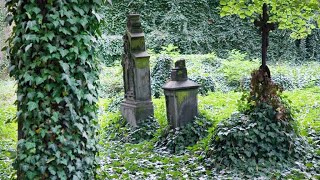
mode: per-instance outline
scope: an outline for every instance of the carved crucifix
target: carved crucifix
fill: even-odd
[[[267,48],[269,44],[268,40],[269,32],[269,31],[274,30],[275,30],[276,26],[274,23],[268,23],[269,19],[268,10],[267,4],[265,2],[263,5],[263,12],[262,17],[260,14],[260,18],[259,20],[255,20],[254,24],[256,25],[254,26],[260,27],[260,29],[262,36],[262,65],[260,66],[260,70],[261,69],[268,73],[269,78],[271,77],[269,68],[268,67],[266,64],[267,56]]]

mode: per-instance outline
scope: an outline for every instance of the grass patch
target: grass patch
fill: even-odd
[[[307,133],[307,129],[310,127],[314,129],[319,132],[320,130],[320,87],[312,87],[314,88],[300,89],[284,92],[284,95],[288,97],[286,98],[292,102],[290,104],[293,109],[293,114],[299,125],[299,131],[303,134],[301,135],[306,135]]]
[[[17,125],[14,121],[16,117],[16,107],[14,104],[15,98],[16,100],[15,91],[15,85],[14,81],[10,80],[6,81],[2,81],[0,79],[0,129],[0,140],[11,140],[16,141],[17,137]],[[12,123],[5,123],[9,121]]]

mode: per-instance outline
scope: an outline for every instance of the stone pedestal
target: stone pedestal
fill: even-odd
[[[153,105],[151,99],[150,67],[149,62],[150,57],[146,51],[145,46],[145,40],[143,31],[141,25],[140,18],[138,14],[130,14],[128,17],[127,27],[127,31],[124,37],[124,53],[122,62],[123,70],[123,75],[125,95],[125,99],[121,106],[121,112],[123,116],[128,122],[131,126],[137,126],[143,120],[154,114]]]
[[[188,79],[187,73],[187,69],[185,67],[185,60],[180,60],[175,63],[175,67],[171,73],[171,80],[163,86],[164,91],[165,95],[166,101],[167,116],[168,122],[172,128],[181,127],[194,120],[194,117],[198,115],[198,103],[197,96],[198,92],[199,84],[196,83]]]
[[[131,126],[136,127],[138,126],[141,121],[146,119],[151,116],[153,116],[154,111],[152,102],[141,102],[131,101],[127,100],[129,101],[124,101],[121,105],[121,112],[123,116]]]

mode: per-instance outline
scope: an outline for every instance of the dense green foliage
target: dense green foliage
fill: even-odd
[[[189,123],[183,127],[172,129],[168,127],[163,131],[161,135],[158,139],[155,145],[157,149],[161,149],[163,151],[167,151],[173,153],[179,153],[183,152],[186,148],[187,147],[195,145],[198,141],[204,138],[208,135],[208,129],[212,127],[212,122],[208,119],[200,115],[200,116],[195,118],[194,122]]]
[[[12,36],[9,38],[10,74],[17,82],[17,116],[19,131],[17,154],[14,166],[18,173],[18,179],[72,179],[87,179],[95,177],[97,145],[96,128],[97,124],[95,120],[97,107],[95,104],[98,100],[97,85],[98,73],[94,56],[94,38],[98,32],[100,16],[98,12],[102,2],[93,0],[79,1],[75,0],[67,2],[63,1],[48,1],[32,0],[28,1],[16,0],[7,0],[6,5],[9,13],[7,19],[14,24]]]
[[[137,127],[131,127],[123,117],[119,116],[119,118],[112,119],[105,128],[104,132],[103,134],[108,141],[117,141],[133,143],[137,143],[141,142],[145,140],[150,140],[154,137],[156,132],[159,127],[158,121],[151,117],[139,123]]]
[[[235,14],[243,18],[247,17],[251,19],[256,20],[262,13],[262,7],[264,3],[270,6],[270,22],[276,22],[280,29],[289,29],[293,31],[291,35],[297,38],[301,38],[305,37],[309,34],[311,34],[312,30],[315,29],[317,24],[319,29],[320,21],[320,2],[317,0],[302,1],[272,0],[258,0],[254,1],[238,0],[221,0],[220,3],[222,5],[221,12],[222,16]]]
[[[252,23],[233,16],[220,18],[219,1],[200,0],[196,1],[177,0],[172,1],[114,0],[112,6],[104,6],[105,17],[104,36],[95,40],[100,18],[97,12],[101,4],[98,0],[84,0],[56,1],[50,0],[7,0],[10,14],[8,19],[14,22],[14,32],[9,41],[10,72],[17,82],[17,87],[11,79],[0,83],[0,179],[16,178],[17,170],[19,179],[198,179],[320,179],[320,146],[319,141],[320,123],[320,102],[319,47],[319,30],[314,28],[312,35],[300,40],[289,39],[290,31],[276,31],[271,33],[269,55],[272,60],[289,60],[289,62],[271,62],[272,79],[279,84],[280,89],[271,82],[267,94],[257,81],[259,73],[251,74],[256,77],[251,79],[250,72],[259,66],[259,61],[251,57],[259,57],[260,49],[260,38]],[[125,26],[125,15],[130,12],[142,13],[143,26],[147,36],[147,46],[151,49],[152,91],[154,97],[155,117],[147,119],[136,128],[129,127],[119,113],[119,105],[123,98],[122,68],[119,63],[123,47],[122,36]],[[199,108],[201,116],[191,123],[179,129],[169,130],[165,110],[165,101],[161,88],[168,78],[172,61],[182,58],[186,59],[189,77],[200,84]],[[98,75],[94,49],[99,51],[103,72]],[[285,103],[276,93],[282,88],[289,90],[284,93],[289,100]],[[22,128],[19,141],[15,142],[17,125],[16,118]],[[240,90],[248,90],[251,86],[257,93],[246,93],[241,97]],[[200,55],[180,55],[180,53],[211,53]],[[101,138],[99,153],[97,147],[97,134]],[[307,25],[293,19],[294,26]],[[314,27],[309,26],[301,32],[310,32]],[[291,9],[301,8],[298,1]],[[97,88],[97,79],[100,78],[101,87]],[[287,103],[293,107],[290,113]],[[307,64],[298,63],[307,59]],[[18,109],[12,104],[15,99]],[[98,111],[98,121],[94,120]],[[94,172],[98,164],[98,174]],[[17,99],[13,96],[17,90]],[[97,129],[98,122],[101,128]],[[310,15],[315,17],[317,13]]]
[[[107,36],[103,35],[102,37],[98,39],[98,45],[96,46],[98,50],[97,49],[97,53],[99,56],[100,61],[106,65],[112,67],[115,63],[117,61],[121,61],[123,50],[123,41],[122,36],[117,35],[111,36]]]
[[[180,0],[173,1],[167,0],[151,0],[147,3],[143,0],[137,0],[133,1],[125,0],[114,0],[112,5],[104,6],[106,19],[104,28],[106,36],[106,41],[101,41],[100,45],[104,50],[104,61],[111,62],[119,58],[121,54],[115,57],[115,52],[121,52],[121,49],[114,49],[122,46],[121,37],[124,33],[126,25],[126,15],[130,12],[136,12],[141,14],[141,19],[144,30],[146,34],[147,46],[150,49],[154,49],[156,53],[161,51],[163,46],[173,44],[179,48],[183,54],[200,53],[208,53],[215,52],[220,56],[226,57],[230,50],[235,49],[248,53],[249,56],[256,57],[260,57],[260,51],[261,38],[258,31],[251,22],[239,18],[235,16],[230,16],[220,17],[219,1],[205,0],[192,0],[194,1]],[[288,60],[293,61],[316,60],[320,60],[320,53],[316,50],[320,49],[319,41],[320,35],[319,29],[314,29],[310,35],[303,39],[297,40],[290,38],[291,30],[277,30],[270,33],[270,45],[268,49],[268,56],[270,60]],[[113,44],[113,47],[107,47],[106,44]],[[112,55],[114,59],[108,59]],[[118,35],[117,39],[114,35]]]
[[[311,169],[316,169],[320,164],[319,160],[320,158],[319,154],[313,152],[318,145],[313,148],[312,143],[317,143],[317,141],[309,143],[299,136],[296,125],[293,121],[292,113],[285,102],[280,96],[281,90],[268,76],[264,70],[257,70],[252,72],[249,94],[244,93],[239,104],[239,108],[240,113],[232,115],[231,118],[221,122],[216,128],[211,140],[204,160],[206,164],[219,170],[231,168],[258,177],[262,175],[271,177],[275,175],[270,172],[270,168],[284,169],[293,165],[292,164],[300,159],[311,159]],[[312,172],[312,178],[319,178],[320,175],[318,170]]]
[[[137,133],[139,141],[134,142],[132,130],[125,126],[124,121],[120,121],[120,113],[117,105],[120,101],[117,97],[122,98],[122,67],[117,64],[113,67],[103,67],[100,76],[101,84],[101,90],[105,90],[98,103],[99,109],[98,118],[101,129],[99,131],[100,141],[98,179],[155,179],[159,178],[168,179],[201,179],[252,179],[256,178],[295,179],[316,179],[320,168],[319,150],[320,110],[320,95],[318,70],[320,66],[319,62],[310,62],[303,65],[286,63],[270,63],[273,79],[280,75],[294,84],[292,89],[283,93],[287,100],[291,100],[292,113],[296,121],[295,129],[308,140],[309,146],[303,138],[295,142],[294,146],[299,147],[305,144],[303,156],[299,157],[293,164],[288,162],[280,163],[276,166],[259,165],[257,170],[255,166],[253,173],[235,168],[226,168],[221,170],[218,166],[210,167],[204,160],[206,150],[210,144],[210,139],[221,125],[216,125],[220,122],[235,124],[240,123],[236,114],[232,115],[241,103],[241,93],[232,91],[241,88],[241,83],[249,89],[250,85],[250,73],[252,68],[259,67],[259,62],[250,59],[237,51],[232,51],[227,59],[223,59],[214,54],[198,55],[173,55],[173,60],[184,58],[187,62],[187,66],[190,77],[198,75],[204,78],[210,77],[214,79],[215,92],[210,92],[205,96],[199,96],[199,111],[214,126],[208,130],[208,134],[194,145],[185,147],[177,154],[171,154],[166,150],[154,147],[156,143],[167,131],[167,124],[165,108],[165,100],[163,96],[158,99],[153,99],[155,107],[155,121],[158,125],[148,129],[144,127],[143,131],[152,134],[152,139],[148,140],[140,139]],[[15,99],[14,94],[15,86],[12,80],[0,82],[0,106],[6,108],[0,108],[0,127],[7,133],[16,135],[16,123],[4,124],[7,118],[15,117],[16,108],[12,104]],[[0,161],[0,179],[9,179],[10,175],[15,173],[10,164],[15,156],[15,143],[5,135],[1,134],[0,148],[3,152]],[[157,56],[151,55],[151,66],[154,67],[157,61]],[[229,84],[232,78],[240,86]],[[230,131],[226,130],[230,138],[234,131]],[[247,68],[242,69],[244,63]],[[118,139],[113,137],[126,137]],[[246,121],[253,124],[256,122]],[[229,118],[233,121],[225,120]]]
[[[170,78],[170,74],[173,62],[171,58],[167,55],[162,55],[157,58],[156,63],[153,69],[152,68],[151,77],[152,81],[151,82],[152,95],[156,98],[159,98],[163,93],[162,87]]]
[[[225,168],[231,166],[254,172],[256,168],[271,165],[267,163],[282,163],[294,154],[296,136],[290,123],[283,121],[275,121],[275,114],[272,106],[264,104],[257,108],[249,114],[235,114],[229,119],[218,125],[212,138],[213,143],[209,146],[209,150],[207,155],[210,159],[213,166],[221,168]]]
[[[5,20],[6,14],[5,7],[5,3],[6,2],[2,1],[0,3],[0,49],[4,46],[6,37],[6,27]],[[6,57],[6,53],[1,51],[0,54],[0,78],[5,74],[7,66],[8,66],[8,62]]]

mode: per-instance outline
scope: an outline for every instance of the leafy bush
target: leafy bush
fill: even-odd
[[[124,99],[124,95],[122,94],[118,94],[112,98],[110,103],[107,109],[107,111],[111,112],[115,112],[119,111],[120,107],[120,105],[123,101]]]
[[[123,51],[123,40],[121,35],[108,36],[104,35],[102,37],[98,39],[97,48],[97,53],[100,59],[101,64],[102,63],[106,66],[113,66],[117,61],[120,62],[122,57]]]
[[[167,55],[161,55],[157,58],[156,63],[153,68],[151,74],[151,86],[152,94],[155,98],[159,98],[163,93],[162,86],[170,79],[170,75],[172,63],[172,59]]]
[[[208,92],[214,92],[215,88],[214,89],[214,84],[215,84],[213,79],[210,77],[194,76],[196,77],[190,77],[190,79],[196,82],[200,85],[199,90],[198,89],[199,94],[204,95],[208,95]]]
[[[290,77],[280,74],[278,75],[272,76],[272,80],[282,88],[285,90],[293,90],[295,88],[294,84],[294,80]]]
[[[230,119],[223,121],[218,125],[212,138],[212,142],[207,153],[207,156],[216,167],[230,167],[230,166],[242,169],[242,170],[255,171],[255,167],[263,166],[267,163],[274,162],[274,163],[285,162],[289,157],[294,155],[295,141],[294,143],[296,135],[291,124],[285,121],[275,121],[276,114],[271,106],[265,104],[256,109],[248,115],[244,114],[234,114]]]
[[[238,60],[235,60],[231,61],[224,61],[223,60],[222,65],[219,71],[224,75],[227,80],[228,86],[234,87],[236,90],[241,84],[241,80],[245,77],[249,75],[249,71],[250,72],[258,66],[257,62],[245,61]]]
[[[288,91],[295,89],[296,87],[294,83],[293,77],[291,77],[287,75],[279,74],[275,74],[277,75],[272,75],[272,79],[275,83],[276,84],[284,90],[290,90]],[[250,88],[250,76],[247,76],[241,79],[240,85],[241,89],[245,90],[249,90]]]
[[[293,89],[298,88],[305,88],[315,86],[317,81],[319,81],[318,68],[319,70],[320,66],[318,62],[312,61],[308,61],[310,62],[305,62],[301,64],[293,63],[281,63],[271,64],[270,69],[272,73],[271,74],[273,79],[277,80],[278,75],[279,76],[284,76],[284,83],[283,80],[279,80],[279,82],[283,82],[285,88],[286,84],[290,87],[291,82],[289,81],[292,81]]]
[[[109,123],[110,124],[105,127],[105,136],[106,140],[111,141],[118,141],[132,143],[139,143],[145,140],[149,140],[153,138],[155,135],[155,133],[159,127],[159,125],[156,119],[151,117],[145,120],[143,120],[139,123],[137,127],[132,127],[128,124],[126,120],[120,116],[119,117],[119,118],[114,119],[109,122]]]
[[[103,98],[110,98],[116,96],[122,92],[124,91],[123,78],[122,79],[123,75],[122,67],[120,64],[114,63],[116,64],[112,67],[101,66],[101,72],[99,76],[100,81],[99,92],[99,96]]]
[[[157,141],[155,145],[156,148],[160,148],[162,150],[168,151],[172,153],[181,153],[186,147],[195,145],[198,141],[205,137],[208,133],[208,130],[212,125],[211,121],[204,117],[205,116],[200,116],[195,118],[195,120],[182,127],[173,129],[169,128],[165,129],[162,134]]]
[[[16,179],[16,173],[12,166],[13,161],[16,156],[16,151],[15,147],[16,145],[15,141],[9,140],[1,140],[0,143],[0,179]]]
[[[252,77],[250,86],[251,90],[249,95],[245,94],[242,98],[245,102],[239,103],[239,108],[242,114],[235,114],[225,121],[221,122],[217,127],[213,135],[206,155],[210,164],[214,165],[219,168],[232,167],[243,170],[244,172],[255,173],[255,168],[266,167],[276,164],[280,162],[284,163],[294,156],[299,157],[303,151],[296,151],[300,146],[303,147],[303,144],[297,147],[295,141],[297,137],[292,121],[292,115],[279,96],[279,87],[273,83],[264,70],[260,69],[252,72]]]

